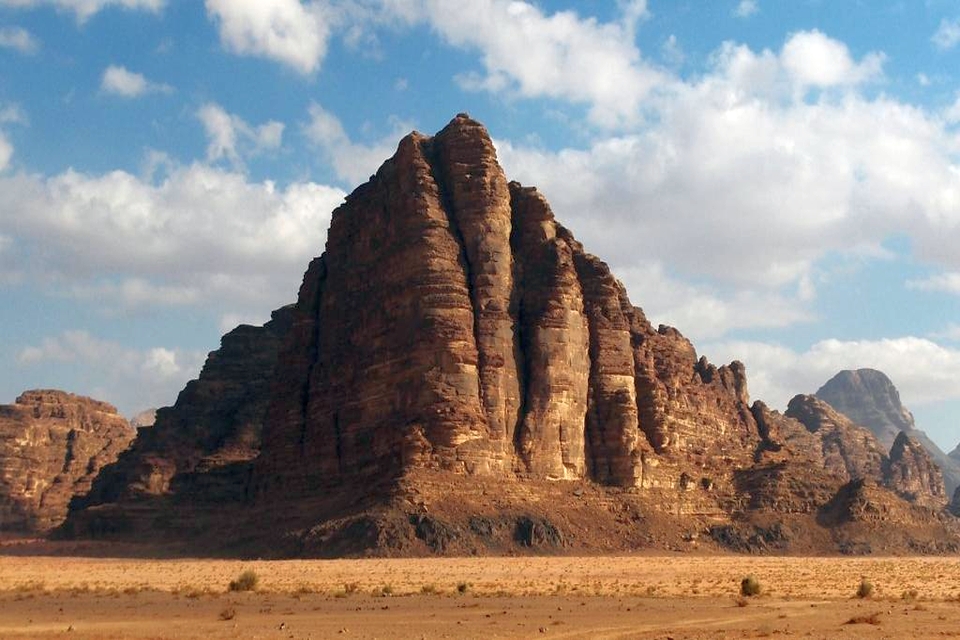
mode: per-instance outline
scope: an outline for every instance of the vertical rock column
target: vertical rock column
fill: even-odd
[[[582,478],[585,473],[585,446],[584,433],[590,373],[589,332],[583,306],[583,294],[578,280],[571,245],[556,236],[557,227],[546,200],[535,190],[511,183],[514,229],[513,238],[521,291],[519,314],[520,337],[525,372],[523,418],[516,437],[518,452],[528,471],[551,478]]]
[[[487,417],[489,436],[504,454],[511,449],[521,404],[521,393],[518,375],[515,318],[511,313],[511,301],[514,294],[513,258],[510,246],[511,226],[510,196],[506,179],[498,163],[492,142],[483,126],[463,115],[459,115],[433,139],[431,144],[434,170],[453,228],[462,244],[475,319],[475,335],[479,358],[480,398]]]
[[[639,427],[635,379],[635,370],[629,318],[623,313],[622,298],[626,297],[621,285],[611,274],[607,265],[597,258],[583,252],[577,243],[576,266],[584,297],[584,307],[589,321],[591,370],[590,377],[590,396],[588,408],[586,430],[591,474],[598,482],[625,486],[635,484],[639,477],[639,466],[637,462],[637,439]],[[561,234],[575,243],[565,228]]]

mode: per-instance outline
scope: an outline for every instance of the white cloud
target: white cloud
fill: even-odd
[[[661,48],[661,55],[664,61],[668,64],[674,66],[682,65],[685,60],[685,54],[675,35],[671,34],[664,42]]]
[[[64,368],[76,367],[84,372],[82,387],[73,391],[109,400],[128,413],[148,407],[172,404],[186,381],[197,376],[205,357],[204,352],[158,347],[134,349],[110,340],[99,338],[84,330],[71,330],[42,340],[40,344],[23,347],[17,355],[17,363],[22,370],[54,364]]]
[[[17,104],[7,104],[0,107],[0,124],[16,124],[27,125],[29,122],[27,115],[23,109]]]
[[[369,145],[357,143],[351,140],[337,117],[317,103],[312,103],[309,109],[310,120],[304,127],[304,131],[309,140],[323,150],[339,178],[354,186],[366,181],[386,159],[393,155],[400,137],[409,133],[412,127],[409,123],[395,118],[391,118],[391,131],[379,140]]]
[[[226,159],[236,166],[242,166],[242,158],[255,155],[265,151],[279,149],[282,143],[282,136],[285,128],[284,124],[276,121],[269,121],[257,127],[253,127],[237,115],[231,114],[215,103],[207,103],[198,110],[197,115],[203,126],[209,141],[207,151],[207,160],[213,162],[222,159]]]
[[[141,74],[130,71],[123,66],[109,65],[103,72],[101,80],[101,88],[103,92],[127,98],[139,97],[149,93],[170,93],[173,89],[168,85],[149,81]]]
[[[907,281],[907,287],[913,289],[930,292],[938,292],[956,295],[960,295],[960,272],[948,272],[934,275],[921,279],[913,279]]]
[[[14,147],[7,139],[3,131],[0,131],[0,172],[5,171],[9,165],[14,152]]]
[[[78,22],[83,23],[100,11],[110,7],[116,7],[131,10],[144,10],[158,14],[165,7],[166,0],[0,0],[0,6],[31,8],[42,6],[51,6],[60,11],[73,12]]]
[[[875,80],[882,76],[882,66],[886,56],[880,53],[868,53],[858,64],[853,60],[846,45],[815,30],[793,34],[786,42],[780,55],[783,66],[798,83],[805,86],[828,87],[859,84],[866,81]]]
[[[925,338],[907,336],[890,339],[853,341],[831,339],[818,342],[805,351],[799,352],[780,345],[760,342],[733,341],[702,345],[704,353],[712,360],[722,362],[737,358],[746,364],[752,398],[763,400],[774,408],[783,410],[790,398],[799,393],[812,393],[839,371],[847,369],[871,368],[886,372],[898,389],[905,405],[915,406],[960,399],[960,387],[956,384],[960,371],[960,350],[946,347]]]
[[[871,67],[830,44],[841,70],[814,79],[788,66],[790,46],[804,41],[799,33],[789,38],[781,52],[757,51],[727,43],[713,56],[713,67],[691,82],[676,82],[651,100],[657,121],[641,131],[597,136],[587,147],[547,150],[532,144],[498,141],[499,155],[510,177],[540,187],[558,215],[590,250],[604,258],[642,294],[632,296],[664,321],[706,336],[708,320],[695,321],[696,305],[683,305],[670,295],[671,286],[643,286],[660,281],[628,276],[657,266],[679,283],[696,282],[691,299],[707,297],[742,301],[756,309],[773,308],[771,327],[809,319],[808,308],[827,256],[882,255],[882,243],[892,235],[909,235],[917,259],[960,271],[960,169],[955,161],[960,145],[940,116],[886,97],[864,98],[855,83],[869,76],[857,70]],[[850,82],[854,84],[811,101],[796,92],[799,72],[803,82]],[[742,328],[744,313],[722,311],[718,327]],[[712,300],[703,300],[704,309],[717,309]],[[814,40],[823,44],[823,35],[813,33]]]
[[[205,5],[208,16],[216,21],[222,46],[236,54],[261,56],[279,61],[304,74],[312,73],[318,69],[325,55],[330,32],[328,9],[325,3],[318,1],[303,3],[298,0],[206,0]]]
[[[21,53],[29,55],[37,52],[40,47],[39,41],[27,30],[20,27],[2,27],[0,30],[0,47],[13,49]]]
[[[480,50],[484,74],[466,73],[459,76],[460,85],[466,89],[498,92],[507,91],[531,98],[545,97],[565,100],[590,106],[590,119],[599,125],[611,127],[637,120],[644,100],[655,87],[664,81],[663,73],[644,61],[634,42],[632,23],[615,22],[603,23],[566,11],[546,15],[537,6],[525,2],[502,0],[483,0],[471,3],[470,10],[444,0],[425,0],[427,22],[448,42],[456,47]],[[633,3],[632,16],[644,4]]]
[[[332,210],[346,195],[340,190],[313,183],[295,183],[281,189],[271,182],[249,182],[244,175],[203,165],[173,166],[163,180],[155,184],[121,171],[92,176],[71,170],[49,178],[20,174],[0,178],[0,233],[15,242],[2,254],[28,278],[43,283],[49,293],[97,301],[100,310],[121,313],[159,306],[186,305],[215,309],[220,313],[261,313],[295,300],[297,284],[309,259],[321,252]]]
[[[960,19],[949,20],[945,18],[940,22],[937,30],[930,39],[938,49],[945,50],[949,50],[956,46],[960,41]]]
[[[733,12],[734,16],[741,18],[746,18],[758,13],[759,9],[757,0],[740,0]]]

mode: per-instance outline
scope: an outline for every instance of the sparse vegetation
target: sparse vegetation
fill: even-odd
[[[468,592],[470,588],[469,584],[465,582],[460,582],[457,586],[457,590],[459,594],[464,594]]]
[[[861,581],[856,592],[857,597],[862,599],[869,598],[873,594],[874,590],[874,585],[868,580],[864,576]]]
[[[919,595],[917,589],[911,589],[909,590],[905,590],[901,595],[901,599],[908,602],[911,602],[917,599]]]
[[[849,625],[856,624],[866,624],[877,625],[881,624],[880,617],[880,612],[875,612],[865,615],[855,616],[849,619],[845,624]]]
[[[421,593],[429,595],[441,593],[439,589],[435,583],[428,583],[421,586]]]
[[[257,573],[252,570],[245,570],[234,580],[229,583],[229,591],[233,591],[237,592],[244,591],[254,591],[259,583],[259,577]]]
[[[385,584],[380,587],[379,591],[379,595],[386,597],[393,595],[393,586],[389,584]]]
[[[228,621],[233,619],[236,615],[235,609],[231,607],[227,607],[219,613],[219,620],[224,621]]]
[[[746,597],[751,597],[759,595],[762,591],[762,587],[758,579],[752,575],[748,575],[742,579],[740,587],[740,595]]]

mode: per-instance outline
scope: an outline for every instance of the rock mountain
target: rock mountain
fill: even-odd
[[[956,451],[947,456],[922,430],[916,428],[913,415],[902,405],[898,391],[886,374],[872,369],[842,370],[821,387],[815,395],[849,418],[854,422],[867,428],[887,447],[893,446],[900,433],[904,433],[922,446],[941,470],[948,494],[952,494],[960,485],[960,458]]]
[[[88,398],[52,390],[35,390],[22,393],[12,405],[0,405],[0,532],[23,534],[43,533],[64,521],[70,499],[89,490],[92,481],[102,467],[114,461],[133,439],[134,432],[125,419],[109,404]]]
[[[644,547],[798,551],[960,550],[956,519],[944,511],[943,489],[932,493],[928,461],[907,442],[889,452],[872,435],[809,396],[785,416],[750,401],[743,364],[713,366],[674,328],[651,325],[607,267],[557,222],[543,194],[506,179],[484,126],[462,114],[433,137],[410,133],[381,168],[334,212],[324,253],[308,265],[295,305],[277,311],[263,328],[241,327],[226,335],[199,375],[116,462],[101,473],[88,496],[75,502],[59,536],[178,541],[208,552],[285,556],[350,554],[499,553],[518,550],[618,550]]]

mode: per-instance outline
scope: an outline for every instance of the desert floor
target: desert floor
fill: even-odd
[[[765,637],[839,638],[927,638],[960,637],[960,558],[847,558],[697,557],[681,556],[547,557],[291,561],[147,560],[35,556],[0,556],[0,638],[152,639],[167,638],[529,638],[742,638]],[[260,576],[256,592],[228,592],[228,583],[248,568]],[[745,575],[754,575],[764,587],[760,597],[739,598],[739,583]],[[861,599],[854,595],[864,578],[874,586],[872,596]]]

